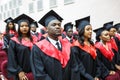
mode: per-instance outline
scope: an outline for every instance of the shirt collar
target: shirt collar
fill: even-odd
[[[48,37],[48,40],[57,48],[56,42],[57,44],[57,41],[60,45],[61,48],[61,44],[59,40],[58,41],[51,39],[53,38]]]

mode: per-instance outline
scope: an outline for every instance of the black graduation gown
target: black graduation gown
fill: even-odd
[[[111,61],[104,56],[103,53],[105,54],[105,52],[104,51],[107,51],[106,49],[103,48],[104,50],[99,50],[102,49],[103,46],[96,45],[99,46],[99,48],[98,47],[96,47],[97,48],[98,58],[99,58],[99,60],[106,66],[107,69],[110,71],[110,70],[113,70],[116,71],[116,67],[115,67],[115,64],[120,65],[120,54],[115,49],[112,49],[112,47],[111,47],[112,45],[109,45],[110,43],[108,43],[108,47],[109,47],[109,49],[111,49],[112,52],[113,52],[114,56],[113,56],[113,59]],[[98,42],[98,44],[101,44]],[[99,49],[99,48],[101,48]],[[110,50],[109,50],[110,51]],[[103,51],[103,52],[102,52]],[[107,54],[106,54],[107,55]]]
[[[3,48],[7,53],[8,47],[9,49],[9,44],[10,38],[14,37],[16,34],[5,34],[3,38],[4,43]]]
[[[73,46],[72,49],[72,51],[75,55],[78,63],[82,62],[83,65],[86,71],[86,73],[87,73],[93,77],[94,78],[95,77],[99,77],[100,79],[101,73],[101,64],[98,59],[97,56],[95,60],[94,60],[90,54],[85,51],[81,49],[77,46]],[[81,80],[86,80],[86,78],[85,77],[81,75]]]
[[[11,40],[10,39],[10,43],[9,46],[10,44],[8,51],[8,67],[7,65],[8,75],[9,77],[13,77],[16,79],[14,80],[19,80],[18,77],[18,73],[22,71],[26,73],[33,72],[31,71],[30,60],[30,56],[31,52],[30,47],[25,46],[16,42],[17,41]]]
[[[120,55],[120,40],[116,37],[114,37],[116,44],[118,48],[118,52]]]
[[[31,58],[31,63],[32,71],[34,75],[35,80],[80,80],[79,72],[77,63],[73,54],[70,54],[70,58],[65,67],[63,67],[60,61],[55,58],[48,55],[46,55],[46,53],[41,50],[38,46],[39,45],[34,45],[32,49]],[[48,47],[52,48],[49,46],[47,46],[48,49]],[[62,49],[63,51],[63,47],[62,45]],[[47,44],[48,43],[44,44],[47,45]],[[54,50],[53,53],[55,53]],[[47,41],[46,38],[45,40]],[[42,49],[44,49],[43,47]]]

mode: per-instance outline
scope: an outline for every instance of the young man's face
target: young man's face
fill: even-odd
[[[73,29],[71,28],[70,27],[66,33],[67,36],[71,38],[73,34]]]
[[[49,36],[56,37],[60,36],[61,34],[61,22],[57,20],[54,20],[50,21],[47,27],[47,31]]]

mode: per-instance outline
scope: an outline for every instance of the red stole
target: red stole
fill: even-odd
[[[118,48],[114,38],[111,38],[109,42],[111,43],[113,50],[114,48],[117,52],[118,50]]]
[[[24,45],[25,46],[30,48],[31,49],[32,49],[33,43],[31,41],[27,41],[23,39],[22,39],[21,43],[19,41],[17,37],[14,37],[10,39],[16,42],[16,43]]]
[[[101,42],[96,42],[95,47],[99,49],[103,56],[106,57],[109,61],[113,61],[112,60],[114,56],[114,53],[113,53],[111,44],[110,43],[106,43],[107,47],[108,45],[108,50],[105,48]]]
[[[95,47],[94,46],[90,46],[90,47],[86,45],[82,46],[80,44],[77,39],[74,43],[74,46],[77,46],[81,49],[85,51],[91,55],[93,59],[96,59],[97,56]]]
[[[16,34],[18,33],[13,30],[9,30],[9,34],[11,34],[18,35]],[[7,33],[5,32],[2,34],[5,35]]]
[[[62,51],[60,51],[56,48],[48,41],[45,39],[35,44],[45,53],[45,54],[58,60],[59,60],[62,65],[63,68],[65,68],[70,58],[70,47],[71,47],[70,43],[67,43],[69,42],[63,39],[64,40],[60,40],[60,41],[62,45]]]

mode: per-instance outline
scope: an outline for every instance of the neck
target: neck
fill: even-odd
[[[89,46],[90,46],[90,44],[87,38],[85,38],[84,43],[85,44]]]
[[[101,42],[105,45],[106,45],[106,41],[101,40],[103,41]]]
[[[58,41],[58,37],[54,37],[49,35],[50,38],[56,41]]]
[[[22,34],[22,37],[27,37],[27,34]]]

